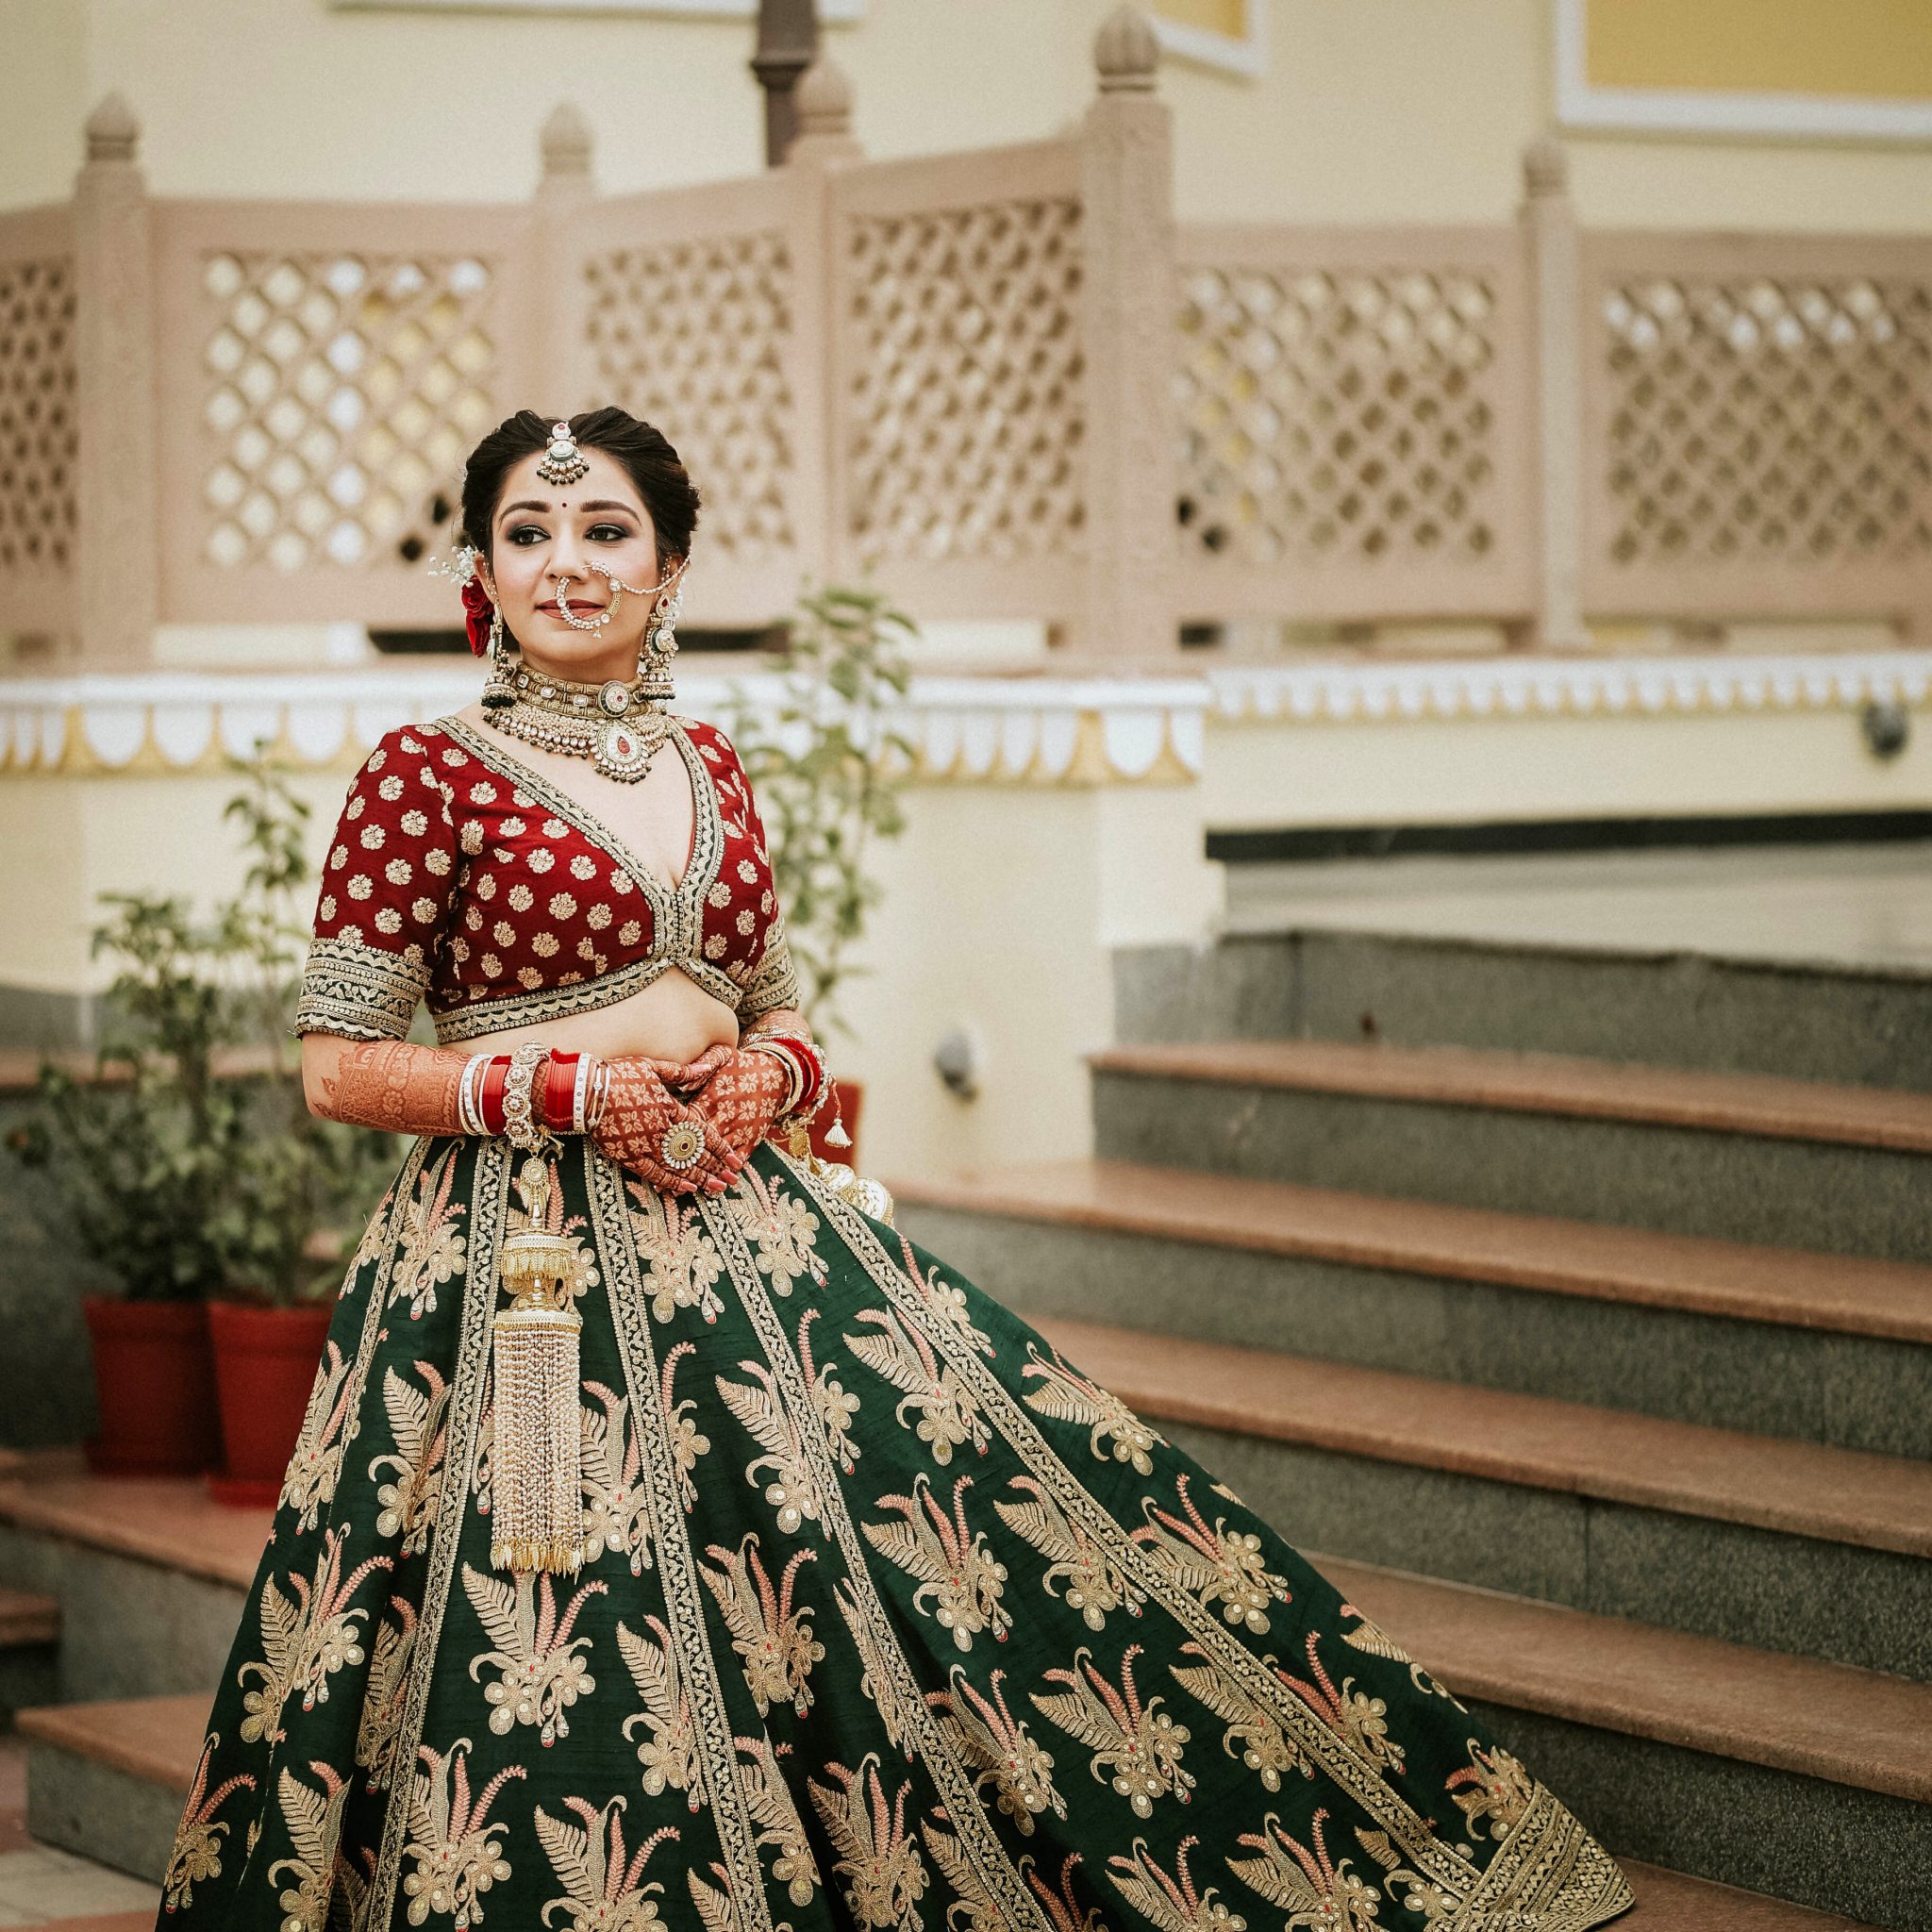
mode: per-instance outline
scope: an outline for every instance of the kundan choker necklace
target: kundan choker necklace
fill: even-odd
[[[669,734],[669,722],[658,698],[645,695],[646,679],[584,684],[550,677],[521,665],[508,678],[510,702],[484,711],[485,722],[493,728],[539,749],[587,759],[603,774],[620,782],[634,783],[643,778]]]

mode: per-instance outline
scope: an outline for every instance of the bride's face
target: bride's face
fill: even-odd
[[[508,471],[492,521],[487,557],[479,560],[479,575],[531,668],[582,683],[635,677],[638,655],[659,581],[655,525],[624,465],[602,450],[581,448],[589,471],[570,486],[552,485],[536,475],[545,453],[535,452]],[[564,605],[580,625],[609,615],[597,629],[580,629],[562,615]]]

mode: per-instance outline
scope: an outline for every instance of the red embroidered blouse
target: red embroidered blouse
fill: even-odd
[[[613,1004],[676,967],[748,1022],[767,1009],[796,1005],[797,988],[775,900],[765,836],[741,763],[723,732],[694,721],[673,718],[669,741],[690,769],[695,808],[691,853],[676,888],[654,876],[593,814],[458,718],[389,732],[355,777],[327,860],[293,1030],[401,1040],[425,1000],[442,1044]]]

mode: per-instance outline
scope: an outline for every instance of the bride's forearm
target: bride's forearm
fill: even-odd
[[[365,1041],[312,1032],[303,1039],[303,1074],[305,1096],[311,1112],[327,1119],[405,1134],[460,1133],[459,1090],[469,1056],[459,1051],[396,1041]]]

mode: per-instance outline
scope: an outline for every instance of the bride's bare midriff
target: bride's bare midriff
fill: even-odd
[[[584,1051],[605,1058],[636,1056],[682,1061],[695,1058],[712,1044],[737,1045],[741,1034],[734,1011],[675,967],[618,1003],[526,1026],[504,1029],[462,1042],[466,1052],[496,1054],[533,1040],[559,1052]],[[520,743],[500,741],[499,762],[525,765],[579,803],[620,836],[634,858],[668,885],[680,877],[692,849],[696,806],[685,762],[666,747],[641,783],[625,785],[605,777],[587,762]],[[457,715],[491,738],[480,705],[471,705]]]
[[[695,1058],[713,1044],[737,1045],[741,1031],[734,1012],[674,967],[648,985],[612,1005],[523,1027],[503,1029],[462,1041],[465,1053],[502,1054],[525,1041],[538,1041],[558,1053],[586,1052],[600,1058],[645,1057],[683,1062]]]

